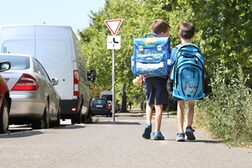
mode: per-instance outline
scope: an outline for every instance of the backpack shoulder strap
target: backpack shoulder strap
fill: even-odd
[[[177,55],[179,51],[184,45],[182,44],[177,45],[175,48],[176,48],[175,59],[174,57],[175,61],[177,59]]]
[[[188,43],[184,44],[179,44],[181,45],[180,48],[180,49],[186,47],[191,47],[189,46],[196,48],[198,51],[199,52],[201,53],[201,50],[199,46],[195,44],[191,43]]]
[[[175,47],[176,49],[177,47],[177,50],[181,48],[183,45],[184,44],[180,44]]]

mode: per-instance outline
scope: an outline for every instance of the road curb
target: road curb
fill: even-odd
[[[119,112],[121,113],[116,113],[115,116],[118,117],[122,116],[133,117],[145,117],[146,116],[145,112]],[[172,116],[176,115],[176,114],[168,112],[163,112],[163,116]]]

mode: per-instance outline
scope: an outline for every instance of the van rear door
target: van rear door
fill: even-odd
[[[47,71],[50,77],[54,77],[58,78],[59,82],[55,87],[57,91],[60,95],[62,99],[73,99],[73,89],[68,88],[74,88],[73,84],[74,76],[74,64],[76,64],[71,42],[72,42],[71,35],[67,27],[62,27],[58,26],[52,27],[40,26],[36,26],[36,57],[43,65]]]

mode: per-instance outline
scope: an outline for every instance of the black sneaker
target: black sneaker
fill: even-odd
[[[196,138],[194,135],[195,130],[194,129],[193,130],[191,126],[187,126],[185,132],[186,135],[188,140],[195,140]]]
[[[177,137],[176,141],[179,142],[184,142],[185,140],[185,134],[183,133],[177,133]]]
[[[151,134],[152,128],[151,124],[146,124],[146,125],[143,135],[142,133],[142,137],[146,139],[150,139],[151,138]]]

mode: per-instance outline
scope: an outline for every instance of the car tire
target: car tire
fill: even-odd
[[[49,128],[50,124],[49,109],[49,103],[46,104],[48,105],[46,105],[44,110],[43,117],[41,119],[37,120],[35,120],[32,124],[32,128],[35,129],[44,129]]]
[[[72,125],[76,124],[80,124],[81,122],[81,117],[82,119],[81,114],[80,112],[75,116],[71,119],[71,121]]]
[[[93,115],[92,115],[90,111],[89,111],[87,115],[84,116],[83,114],[82,119],[82,123],[92,123],[93,119],[92,121],[92,116],[95,116]]]
[[[0,110],[0,133],[4,133],[8,132],[9,124],[9,106],[8,102],[4,97],[3,102],[3,103]]]
[[[57,120],[52,122],[50,125],[50,127],[59,128],[60,126],[60,107],[58,110],[57,116]]]
[[[43,127],[41,127],[45,129],[50,127],[50,122],[49,107],[49,101],[46,106],[44,111],[44,115],[42,121],[43,119]]]

